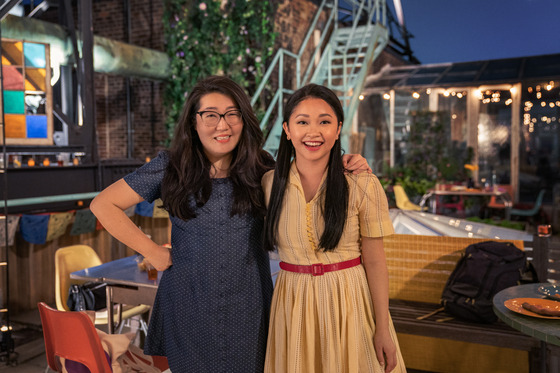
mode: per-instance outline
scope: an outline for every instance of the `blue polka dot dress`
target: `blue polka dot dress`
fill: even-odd
[[[188,221],[172,217],[172,266],[163,273],[158,290],[150,322],[145,348],[146,354],[166,356],[172,373],[195,372],[229,372],[263,372],[272,286],[268,256],[262,248],[262,236],[263,220],[248,216],[230,216],[233,189],[230,179],[213,179],[211,197],[205,205],[195,209],[197,217]],[[125,182],[149,203],[160,197],[161,183],[168,161],[168,154],[162,151],[156,158],[125,177]]]

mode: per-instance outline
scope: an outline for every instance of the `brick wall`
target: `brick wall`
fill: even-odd
[[[275,45],[276,49],[283,48],[296,54],[298,54],[311,23],[319,7],[310,0],[283,0],[276,3],[277,8],[275,16],[275,30],[278,34]],[[285,87],[296,88],[296,66],[294,58],[285,57],[284,62],[287,66],[284,70],[284,81]],[[309,61],[315,47],[313,34],[303,55],[302,61]],[[317,30],[323,30],[327,16],[323,14],[317,24]],[[305,64],[300,67],[302,76],[308,65]]]
[[[137,0],[129,0],[130,14],[130,40],[127,40],[127,18],[123,1],[98,0],[93,3],[93,22],[94,34],[100,36],[152,49],[163,51],[163,32],[162,23],[163,7],[161,1]],[[126,78],[107,74],[95,73],[96,115],[99,155],[101,159],[127,158],[129,148],[127,124],[127,93]],[[163,82],[144,79],[130,78],[130,121],[132,129],[132,158],[143,160],[147,157],[153,157],[162,147],[167,135],[164,123],[164,116],[162,104]]]

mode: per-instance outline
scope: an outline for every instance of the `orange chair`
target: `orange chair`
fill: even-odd
[[[62,367],[60,363],[59,358],[69,359],[80,363],[86,366],[91,372],[108,373],[112,372],[94,325],[88,315],[82,312],[73,312],[59,311],[52,308],[43,302],[39,302],[38,304],[43,330],[48,367],[56,372],[63,372]]]
[[[498,198],[495,196],[491,196],[491,198],[487,205],[488,208],[499,209],[504,209],[507,207],[506,206],[502,201],[498,201]],[[499,191],[506,191],[511,198],[513,195],[513,190],[511,185],[498,185],[497,187]]]

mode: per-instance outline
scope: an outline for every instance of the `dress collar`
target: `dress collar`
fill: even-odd
[[[289,178],[288,182],[299,190],[303,199],[305,200],[305,197],[301,181],[298,170],[296,165],[295,160],[293,160],[290,167]],[[323,173],[320,185],[315,195],[309,203],[314,201],[322,195],[323,191],[326,187],[326,180],[327,170]]]

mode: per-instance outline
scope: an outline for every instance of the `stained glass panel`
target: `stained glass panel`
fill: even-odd
[[[22,68],[8,65],[2,65],[2,71],[4,80],[3,85],[4,90],[24,90],[24,80],[22,70]]]
[[[52,112],[50,101],[51,94],[50,79],[49,48],[48,44],[44,44],[2,39],[2,68],[4,90],[2,94],[5,117],[5,140],[7,144],[22,145],[52,145],[53,135]]]
[[[24,50],[25,64],[27,67],[46,68],[45,50],[45,46],[42,44],[29,43],[25,42],[24,45]]]
[[[8,65],[23,66],[23,42],[2,41],[2,65]]]
[[[26,138],[26,119],[24,115],[5,114],[5,132],[7,138],[18,138],[22,139]]]
[[[28,91],[45,91],[46,89],[45,83],[46,79],[46,69],[26,68],[25,71],[25,89]]]
[[[47,123],[47,117],[40,115],[26,115],[27,135],[28,138],[48,138]]]
[[[25,112],[24,99],[24,91],[10,91],[6,90],[3,95],[4,99],[4,109],[5,113],[10,114],[22,114]]]

